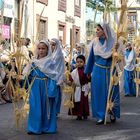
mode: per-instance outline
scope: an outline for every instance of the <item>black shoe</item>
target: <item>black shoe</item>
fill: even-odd
[[[43,134],[56,134],[58,132],[55,131],[53,132],[43,132]]]
[[[111,123],[115,123],[116,122],[116,118],[112,111],[109,112],[110,116],[110,119]]]
[[[87,116],[83,116],[83,119],[86,120],[89,118]]]
[[[79,116],[75,119],[78,120],[82,120],[82,117],[79,117]]]
[[[27,132],[28,135],[33,135],[35,133],[31,132]]]
[[[12,100],[4,100],[8,103],[12,103]]]
[[[28,135],[42,135],[37,133],[31,132],[27,132]]]
[[[131,95],[127,94],[126,93],[125,97],[129,97]]]
[[[115,123],[116,121],[116,117],[115,117],[111,115],[110,114],[110,119],[111,123]]]
[[[134,94],[131,96],[136,97],[136,95]]]
[[[99,125],[104,124],[104,120],[101,120],[101,119],[97,121],[96,125]]]

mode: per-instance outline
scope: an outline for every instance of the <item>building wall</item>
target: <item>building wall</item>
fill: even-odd
[[[86,2],[82,2],[84,1],[82,0],[81,5],[82,9],[81,7],[81,23],[80,21],[81,25],[81,42],[86,42],[86,19],[85,21],[86,17],[86,13],[85,15],[86,9]]]
[[[31,1],[29,0],[27,6],[28,11],[27,14],[28,23],[26,27],[25,24],[25,16],[23,16],[24,18],[22,24],[22,37],[26,36],[24,35],[26,28],[27,30],[27,36],[25,37],[28,37],[35,41],[36,39],[36,33],[38,33],[37,24],[37,19],[39,15],[41,15],[43,19],[44,17],[47,21],[47,33],[46,38],[50,39],[56,37],[54,38],[58,38],[58,23],[61,22],[64,24],[65,24],[66,29],[66,37],[65,44],[70,44],[70,29],[72,29],[74,25],[80,29],[80,38],[79,42],[85,42],[86,30],[85,20],[85,16],[86,0],[81,0],[81,15],[80,17],[74,16],[74,0],[66,0],[67,5],[66,8],[66,12],[60,11],[58,11],[58,0],[48,0],[48,4],[46,7],[44,4],[36,2],[36,0],[34,0],[34,10],[33,9],[33,1]],[[75,22],[73,23],[69,21],[66,21],[66,16],[73,19]],[[44,12],[43,10],[44,6],[45,6]],[[43,11],[42,15],[41,14],[42,10]],[[32,12],[34,11],[34,13]]]
[[[128,25],[130,29],[130,26],[133,26],[135,31],[129,31],[128,38],[130,41],[134,41],[132,40],[136,37],[135,36],[139,34],[140,26],[140,2],[139,4],[138,0],[133,0],[135,1],[129,0],[128,1],[127,5],[128,9],[127,14],[129,18],[131,14],[132,16],[131,17],[132,21],[132,25],[130,21],[128,22],[131,24]],[[116,1],[116,6],[119,7],[121,6],[121,2],[120,4],[121,1]],[[136,14],[136,20],[137,21],[133,20],[133,18]],[[120,11],[118,11],[118,18],[120,14]],[[123,0],[122,1],[123,3]]]

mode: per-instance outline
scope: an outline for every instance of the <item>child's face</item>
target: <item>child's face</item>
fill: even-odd
[[[48,47],[43,43],[39,43],[39,45],[37,47],[38,57],[39,59],[45,57],[48,53]]]
[[[78,52],[81,52],[81,47],[79,46],[76,48]]]
[[[76,61],[76,66],[80,68],[81,67],[83,67],[85,63],[82,59],[78,58]]]

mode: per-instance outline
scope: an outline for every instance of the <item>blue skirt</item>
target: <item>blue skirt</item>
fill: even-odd
[[[134,80],[134,71],[130,71],[124,70],[124,85],[125,93],[123,94],[127,95],[134,96],[136,95],[136,86]]]
[[[109,86],[110,80],[110,68],[103,68],[96,65],[94,65],[92,73],[91,88],[91,102],[92,112],[93,118],[94,116],[97,120],[102,119],[106,118],[105,117],[106,108],[108,93]],[[113,96],[112,94],[112,99],[114,102],[113,114],[116,115],[114,116],[120,118],[120,101],[119,90],[119,86],[117,85],[118,86],[113,86],[111,94],[112,92]]]

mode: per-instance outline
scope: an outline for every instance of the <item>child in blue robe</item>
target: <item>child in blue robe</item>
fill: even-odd
[[[124,75],[124,84],[125,96],[136,96],[136,86],[134,82],[134,77],[135,61],[136,61],[135,57],[135,53],[131,45],[132,44],[128,42],[127,47],[125,51],[125,60]]]
[[[56,109],[56,96],[57,98],[56,91],[57,75],[56,69],[52,63],[52,55],[49,43],[46,41],[41,40],[37,46],[37,58],[33,59],[31,64],[28,64],[25,68],[23,72],[24,75],[28,74],[27,76],[30,83],[33,82],[29,96],[29,101],[30,109],[29,107],[28,126],[28,134],[33,134],[52,133],[56,133],[57,129]]]
[[[56,105],[56,114],[57,116],[60,112],[61,106],[61,100],[62,96],[61,89],[60,85],[63,83],[63,79],[65,68],[65,63],[63,54],[61,49],[61,45],[59,40],[55,38],[53,38],[52,40],[51,38],[51,43],[52,57],[54,66],[55,66],[58,73],[57,78],[58,76],[58,81],[55,88],[57,89]]]

